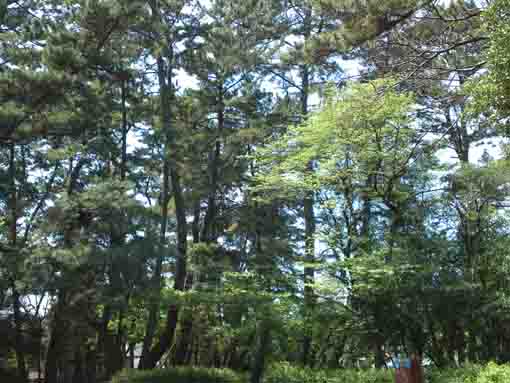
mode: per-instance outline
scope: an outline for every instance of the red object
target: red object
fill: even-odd
[[[423,376],[420,359],[415,356],[411,357],[411,364],[410,368],[400,368],[396,369],[395,378],[395,383],[423,383]]]
[[[411,374],[412,378],[411,382],[414,383],[423,383],[424,379],[423,378],[423,373],[421,364],[421,360],[417,357],[413,356],[411,360]]]
[[[412,383],[410,379],[411,378],[410,375],[411,369],[405,368],[398,368],[397,370],[396,368],[395,379],[395,383]]]

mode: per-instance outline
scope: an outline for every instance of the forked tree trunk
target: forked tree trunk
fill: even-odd
[[[172,86],[173,52],[171,46],[173,42],[169,41],[164,58],[161,54],[157,59],[158,80],[160,89],[160,110],[165,134],[166,148],[165,157],[168,161],[168,167],[175,206],[177,226],[177,256],[175,268],[175,274],[174,290],[184,290],[187,270],[187,234],[186,209],[180,177],[175,156],[177,152],[177,134],[172,122],[171,105],[173,94]],[[178,320],[179,306],[175,303],[169,306],[167,310],[167,320],[165,328],[156,345],[143,353],[139,368],[146,369],[154,368],[173,343]],[[151,4],[156,23],[162,22],[160,11],[156,3]]]

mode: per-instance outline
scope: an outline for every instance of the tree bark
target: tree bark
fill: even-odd
[[[312,342],[312,329],[314,305],[314,291],[313,286],[315,278],[315,271],[313,265],[315,261],[315,228],[314,197],[312,190],[306,193],[304,201],[305,242],[305,259],[306,265],[304,269],[304,294],[305,316],[305,332],[303,343],[303,351],[302,362],[305,366],[310,364],[310,353]],[[306,118],[308,111],[308,103],[310,80],[310,70],[307,64],[302,66],[302,83],[301,106],[303,118]],[[311,14],[307,9],[307,14],[305,20],[305,28],[309,28]],[[309,161],[307,168],[307,172],[313,172],[313,162]],[[309,38],[310,33],[308,30],[306,38]]]
[[[150,307],[142,349],[142,355],[140,361],[140,367],[143,368],[148,362],[147,358],[149,357],[150,351],[159,320],[159,316],[162,284],[162,270],[164,254],[164,250],[166,243],[166,236],[168,217],[169,187],[170,187],[169,178],[169,164],[166,157],[167,145],[165,145],[165,156],[163,164],[163,187],[161,201],[161,212],[160,235],[159,241],[161,246],[160,253],[158,257],[153,277],[154,301]]]
[[[11,143],[9,149],[9,207],[10,216],[9,223],[9,245],[14,249],[18,246],[17,235],[18,205],[16,182],[16,148],[14,143]],[[11,287],[12,293],[15,332],[16,348],[17,373],[19,378],[24,381],[27,379],[27,372],[24,353],[22,349],[23,342],[21,308],[20,295],[16,287],[15,282],[18,271],[14,269]]]
[[[158,80],[160,89],[160,111],[165,132],[165,139],[168,152],[165,153],[165,157],[168,158],[168,167],[175,205],[177,228],[177,256],[175,269],[174,290],[184,291],[187,269],[187,233],[186,210],[181,181],[175,157],[177,152],[177,133],[172,123],[172,117],[170,105],[173,96],[172,89],[172,79],[173,57],[172,42],[168,42],[166,57],[160,55],[157,59]],[[140,364],[140,369],[147,369],[154,368],[165,353],[173,343],[178,320],[179,308],[176,303],[170,305],[167,310],[167,319],[165,328],[157,343],[150,351],[143,354]],[[152,4],[155,16],[161,21],[159,10],[155,4]]]
[[[263,375],[267,358],[266,357],[269,347],[271,343],[271,328],[270,324],[263,321],[261,325],[261,329],[259,342],[257,350],[255,356],[255,358],[250,378],[250,383],[261,383]]]

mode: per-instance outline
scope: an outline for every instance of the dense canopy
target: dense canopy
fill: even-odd
[[[36,377],[47,383],[103,383],[125,368],[151,369],[184,367],[225,368],[249,375],[251,382],[259,383],[268,364],[303,366],[322,371],[363,367],[386,368],[396,355],[418,355],[425,364],[441,368],[510,361],[510,150],[508,143],[510,108],[510,1],[322,0],[0,0],[0,344],[0,380],[25,382]]]

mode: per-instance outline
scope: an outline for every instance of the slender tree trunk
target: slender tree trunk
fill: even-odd
[[[187,269],[187,228],[185,203],[179,174],[175,157],[177,152],[177,142],[176,131],[172,123],[172,117],[170,108],[172,99],[172,74],[173,52],[170,46],[166,55],[167,64],[162,56],[157,58],[158,77],[160,89],[160,105],[162,120],[165,131],[165,136],[167,148],[170,153],[165,153],[165,157],[168,157],[168,167],[175,205],[177,228],[177,256],[175,268],[174,290],[184,291]],[[165,353],[173,343],[178,320],[179,310],[177,303],[169,305],[167,312],[167,319],[166,324],[157,344],[148,352],[142,355],[142,359],[140,363],[140,369],[147,369],[154,368]],[[159,15],[159,9],[152,8],[156,15]]]
[[[271,330],[270,313],[263,313],[264,316],[260,323],[260,328],[259,339],[251,372],[250,379],[250,383],[261,383],[264,372],[267,358],[267,354],[270,352],[271,338]],[[257,262],[261,265],[264,264],[264,251],[262,247],[262,231],[261,229],[264,225],[266,223],[259,219],[257,224],[255,245],[256,251],[256,258],[261,259]],[[270,290],[270,286],[266,286],[267,290]],[[260,275],[263,275],[262,271]]]
[[[98,369],[101,377],[105,379],[108,379],[121,368],[119,361],[123,359],[122,350],[115,350],[108,346],[108,353],[106,350],[111,335],[108,330],[109,324],[112,319],[112,310],[110,302],[106,302],[101,320],[101,325],[97,337],[96,370]],[[127,142],[128,128],[127,95],[127,83],[126,79],[122,79],[120,87],[121,95],[121,113],[122,117],[121,128],[120,180],[125,182],[127,174]],[[111,246],[123,246],[125,239],[125,229],[127,226],[126,217],[124,212],[120,212],[121,225],[118,221],[111,229]],[[111,266],[110,279],[119,283],[121,279],[115,266],[115,260]]]
[[[153,277],[152,276],[154,293],[153,301],[150,307],[142,349],[142,353],[140,361],[140,368],[145,368],[145,366],[148,362],[150,351],[159,320],[162,282],[162,270],[164,254],[164,250],[166,243],[166,236],[168,217],[169,187],[170,189],[170,175],[169,164],[166,157],[167,149],[167,145],[165,145],[165,156],[163,164],[163,187],[161,199],[161,212],[160,235],[159,241],[161,246],[160,253],[158,257]]]
[[[200,241],[207,243],[214,243],[217,238],[217,232],[215,223],[217,214],[217,198],[219,178],[219,171],[221,152],[221,142],[225,120],[225,106],[223,100],[224,89],[221,83],[217,89],[218,94],[217,107],[217,135],[214,147],[211,153],[211,157],[209,165],[209,189],[208,204],[205,216]],[[175,353],[175,364],[180,365],[185,363],[192,338],[193,324],[192,316],[188,315],[182,322],[180,341]],[[194,281],[188,276],[186,280],[185,290],[190,290]]]
[[[264,372],[267,358],[267,353],[269,349],[271,342],[271,328],[270,324],[263,321],[261,325],[261,329],[258,346],[256,352],[253,367],[251,373],[250,379],[250,383],[261,383]]]
[[[179,343],[176,350],[174,359],[173,361],[175,365],[182,365],[189,364],[191,361],[193,350],[192,351],[193,335],[193,307],[189,307],[189,311],[184,319],[183,319],[181,327],[181,334]],[[193,210],[194,216],[192,224],[192,229],[193,243],[197,245],[200,241],[200,200],[197,200],[194,204]],[[187,275],[185,285],[185,290],[190,290],[193,286],[194,281],[193,280],[195,276],[192,273],[191,275]]]
[[[303,343],[303,352],[302,361],[304,365],[309,365],[311,361],[310,356],[312,341],[312,334],[313,314],[315,302],[313,285],[315,278],[315,271],[313,265],[315,261],[315,229],[314,197],[313,192],[309,191],[304,200],[305,245],[305,259],[306,265],[304,269],[304,294],[305,316],[305,331]],[[309,81],[310,83],[310,71],[307,65],[304,65],[302,69],[302,113],[305,118],[308,111]],[[313,163],[311,160],[307,167],[308,172],[313,172]]]
[[[217,209],[216,202],[219,178],[219,169],[221,157],[221,140],[223,132],[225,120],[225,107],[223,99],[223,85],[218,86],[217,114],[217,137],[215,141],[215,145],[213,149],[209,165],[209,189],[208,206],[204,220],[204,223],[201,238],[202,242],[211,242],[216,240],[217,235],[214,227],[214,223],[217,213]]]
[[[200,212],[201,214],[200,207],[200,202],[201,202],[199,198],[197,198],[193,205],[193,219],[191,231],[192,231],[193,243],[196,243],[195,244],[200,242]]]
[[[100,328],[98,332],[96,362],[96,368],[100,376],[107,376],[106,369],[106,346],[108,334],[108,325],[111,319],[111,308],[109,304],[105,304],[105,305],[101,319],[101,324]]]
[[[13,284],[12,288],[13,292],[13,301],[15,330],[16,348],[16,354],[18,375],[24,382],[28,377],[24,353],[21,349],[24,342],[22,334],[22,327],[23,321],[21,315],[20,306],[20,297],[18,292],[15,286]]]
[[[18,205],[16,182],[16,148],[14,143],[11,143],[9,150],[9,187],[10,191],[9,206],[10,215],[9,224],[9,238],[10,246],[14,249],[18,246],[17,235]],[[13,302],[13,307],[15,331],[16,349],[17,371],[19,378],[25,381],[27,378],[27,371],[25,361],[25,356],[22,350],[23,344],[21,308],[20,295],[15,285],[15,281],[18,271],[14,269],[14,275],[11,286]]]
[[[305,298],[305,333],[303,345],[303,364],[307,366],[310,362],[310,355],[312,340],[312,331],[314,304],[315,302],[313,285],[315,277],[314,266],[306,266],[304,270],[304,281],[305,285],[304,290]],[[313,264],[315,260],[314,254],[315,252],[314,238],[315,232],[315,223],[313,207],[313,197],[306,197],[304,206],[305,214],[305,249],[306,253],[305,260],[307,264]]]
[[[186,309],[188,310],[184,310],[186,315],[181,321],[180,340],[176,349],[174,361],[175,365],[182,365],[186,363],[187,357],[193,338],[193,306]],[[185,289],[188,290],[191,288],[186,285]],[[191,279],[188,275],[187,282]]]
[[[384,353],[384,343],[382,337],[376,334],[376,338],[374,354],[374,364],[377,369],[382,368],[385,366]]]
[[[125,80],[123,80],[121,86],[121,98],[122,120],[122,126],[121,159],[121,172],[120,177],[123,182],[126,178],[127,168],[127,141],[128,127],[127,108],[126,104],[127,98],[127,85]]]
[[[84,292],[89,285],[79,283],[67,289],[61,286],[59,291],[52,321],[45,368],[45,377],[46,383],[70,383],[74,380],[75,364],[75,328],[74,317],[76,312],[83,313],[75,308],[81,300],[85,298]],[[67,188],[67,194],[69,198],[74,194],[81,171],[86,162],[86,158],[80,158],[73,169],[71,160],[69,171],[69,182]],[[73,245],[73,234],[75,230],[74,224],[64,230],[64,248],[71,249]],[[69,302],[73,302],[72,306]]]
[[[45,383],[58,383],[58,359],[57,328],[58,319],[53,316],[52,320],[47,352],[46,361],[44,370],[45,374]],[[56,309],[54,314],[59,313]]]

